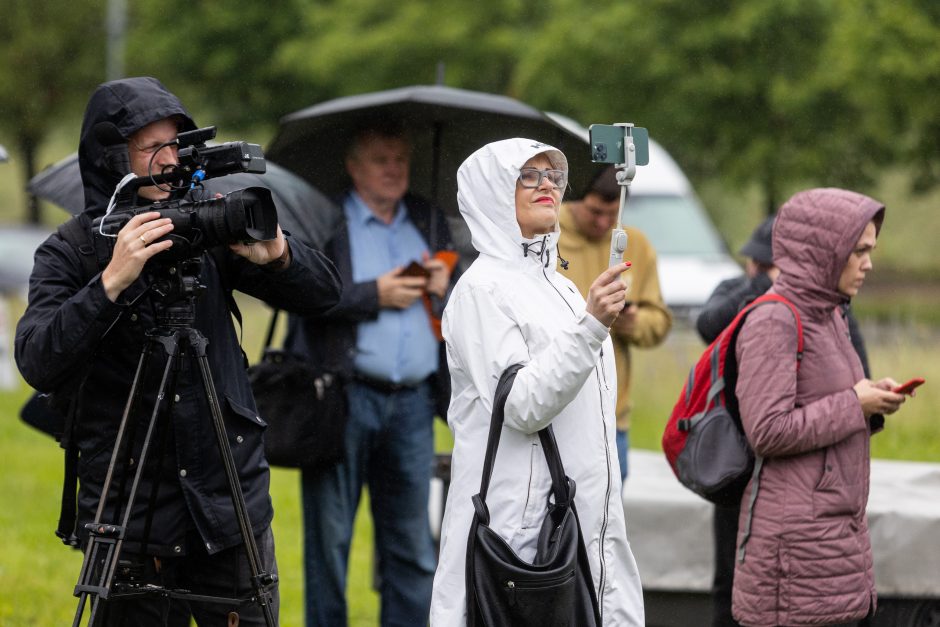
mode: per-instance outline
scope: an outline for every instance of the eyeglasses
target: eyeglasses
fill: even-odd
[[[531,189],[538,188],[542,183],[543,179],[547,177],[552,184],[557,188],[563,189],[567,183],[567,171],[552,169],[541,170],[533,168],[521,168],[518,179],[522,187]]]
[[[175,145],[176,144],[173,142],[154,143],[146,146],[141,146],[134,140],[132,139],[128,142],[138,151],[145,154],[153,154],[166,147]]]

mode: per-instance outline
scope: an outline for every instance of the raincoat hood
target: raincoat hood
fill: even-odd
[[[534,156],[545,153],[556,168],[568,170],[567,158],[555,147],[530,139],[514,138],[487,144],[475,152],[462,163],[457,174],[458,192],[457,196],[459,209],[471,232],[473,246],[479,253],[505,260],[519,261],[529,254],[531,245],[542,242],[535,251],[548,257],[556,249],[559,230],[556,222],[554,233],[530,239],[524,238],[516,218],[515,197],[516,182],[522,166]],[[554,269],[554,262],[546,266]]]
[[[149,77],[135,77],[108,82],[99,86],[90,99],[85,112],[81,132],[79,148],[79,163],[85,195],[85,212],[99,213],[105,210],[115,188],[125,173],[117,171],[106,159],[106,147],[102,142],[96,129],[100,123],[112,123],[126,144],[129,137],[148,124],[173,116],[178,116],[180,131],[195,130],[196,125],[178,98],[170,92],[157,79]]]
[[[867,224],[873,220],[879,232],[884,218],[885,206],[881,203],[860,193],[834,188],[818,188],[797,193],[786,202],[780,210],[773,229],[773,251],[775,262],[782,272],[775,282],[776,291],[789,296],[795,294],[805,306],[829,311],[833,306],[846,302],[849,298],[837,290],[839,279],[852,251]]]

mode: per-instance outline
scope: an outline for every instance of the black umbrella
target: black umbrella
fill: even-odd
[[[289,114],[281,120],[279,131],[267,151],[271,157],[315,184],[326,194],[335,197],[349,187],[350,181],[344,167],[345,152],[352,135],[363,125],[382,120],[393,120],[407,127],[413,146],[411,176],[411,190],[430,199],[451,215],[456,215],[456,173],[460,164],[477,149],[489,142],[514,137],[527,137],[553,145],[565,152],[569,161],[571,192],[578,197],[598,169],[590,162],[587,139],[566,128],[534,108],[509,97],[440,86],[412,86],[402,88],[335,99]]]
[[[226,194],[235,190],[253,186],[261,186],[271,190],[277,209],[279,222],[283,228],[304,241],[318,247],[322,247],[334,231],[341,215],[339,207],[306,181],[285,168],[267,160],[265,174],[237,173],[210,179],[203,183],[206,192]],[[38,197],[58,205],[73,214],[81,212],[84,207],[84,195],[77,156],[73,154],[44,170],[32,178],[27,187],[28,191]]]

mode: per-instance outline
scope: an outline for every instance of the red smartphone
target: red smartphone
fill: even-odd
[[[413,261],[402,270],[399,276],[404,276],[428,278],[430,276],[430,272],[422,265],[416,261]]]
[[[926,379],[918,377],[916,377],[911,379],[903,384],[891,390],[895,393],[904,394],[909,394],[916,388],[924,383]]]

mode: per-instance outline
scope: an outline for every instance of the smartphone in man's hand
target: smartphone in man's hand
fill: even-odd
[[[399,276],[403,276],[427,278],[430,276],[430,272],[422,265],[416,261],[413,261],[402,270]]]

